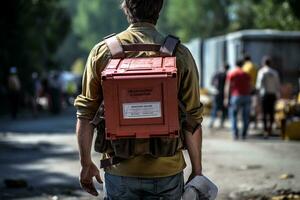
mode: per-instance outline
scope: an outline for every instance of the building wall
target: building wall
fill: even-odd
[[[201,39],[194,39],[189,42],[190,43],[185,43],[184,45],[188,48],[193,56],[194,59],[197,66],[198,71],[199,75],[199,85],[201,85],[202,72],[201,59]]]
[[[203,58],[203,83],[202,87],[209,89],[212,89],[211,82],[211,80],[213,76],[217,71],[221,69],[224,64],[227,63],[225,48],[226,47],[225,38],[221,37],[220,38],[209,40],[204,41],[203,54],[202,60]]]
[[[278,71],[283,83],[288,83],[297,84],[297,78],[298,74],[297,71],[300,70],[300,40],[288,40],[284,39],[268,40],[256,40],[253,39],[244,41],[245,45],[245,51],[249,53],[252,57],[254,62],[260,67],[263,56],[267,55],[271,56],[273,65]]]
[[[235,63],[237,59],[241,59],[245,53],[249,54],[254,62],[258,67],[261,65],[261,61],[264,55],[270,55],[274,61],[274,65],[279,72],[281,78],[283,83],[292,83],[296,87],[298,84],[300,65],[300,32],[290,32],[267,30],[253,30],[249,31],[244,31],[232,33],[224,36],[216,37],[204,40],[196,39],[185,45],[189,48],[193,55],[197,64],[200,78],[200,86],[212,90],[211,81],[212,77],[217,70],[225,63],[229,64],[231,69],[235,67]],[[204,52],[200,52],[202,48]]]

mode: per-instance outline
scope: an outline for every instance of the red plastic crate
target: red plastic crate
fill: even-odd
[[[102,73],[102,83],[104,99],[106,130],[106,138],[112,140],[122,138],[141,138],[160,137],[164,136],[169,137],[177,137],[179,134],[178,107],[177,96],[177,78],[176,57],[156,57],[154,58],[138,58],[112,59]]]

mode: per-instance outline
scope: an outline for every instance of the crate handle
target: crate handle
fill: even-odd
[[[113,79],[120,79],[118,80],[125,79],[144,79],[159,78],[165,78],[169,76],[166,74],[160,74],[158,75],[154,75],[148,76],[142,75],[126,76],[114,76]]]
[[[128,71],[143,71],[148,70],[146,71],[151,70],[153,69],[148,67],[146,67],[148,68],[144,67],[142,68],[129,68],[125,70]]]

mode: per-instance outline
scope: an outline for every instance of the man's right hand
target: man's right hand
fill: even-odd
[[[95,177],[98,183],[99,182],[101,185],[102,181],[100,177],[100,173],[98,169],[94,163],[92,161],[91,163],[86,165],[82,165],[82,166],[80,174],[80,182],[82,189],[91,194],[91,195],[98,196],[98,193],[94,185],[93,181],[93,177]]]

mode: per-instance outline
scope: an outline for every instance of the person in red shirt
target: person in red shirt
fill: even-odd
[[[242,135],[242,139],[246,139],[248,128],[250,115],[251,97],[250,95],[251,91],[251,77],[246,73],[242,70],[243,62],[238,60],[236,63],[236,68],[232,70],[227,74],[224,95],[224,105],[228,107],[229,106],[231,122],[232,122],[232,127],[234,139],[238,139],[239,137],[238,118],[238,114],[241,109],[242,111],[242,118],[243,124]],[[230,96],[230,102],[228,101]]]

